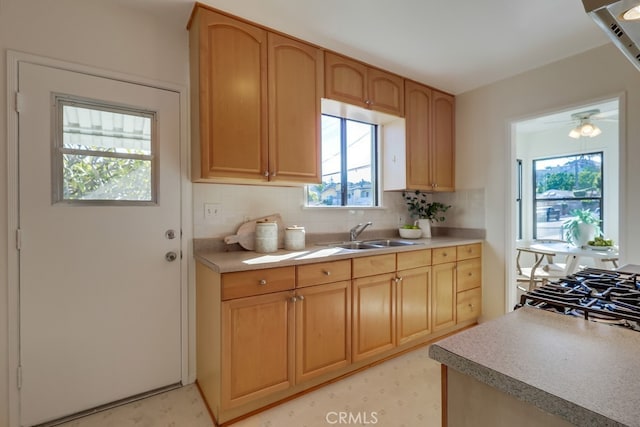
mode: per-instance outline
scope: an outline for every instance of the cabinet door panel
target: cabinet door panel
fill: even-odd
[[[350,280],[317,286],[307,287],[297,291],[298,299],[295,304],[296,320],[296,384],[314,377],[348,365],[351,360],[351,292]]]
[[[396,289],[397,311],[397,336],[399,345],[412,340],[428,335],[431,331],[431,267],[422,267],[398,272],[399,281]]]
[[[433,179],[436,191],[454,191],[455,167],[454,124],[454,97],[434,90],[433,95],[433,160],[432,164],[433,170]]]
[[[433,305],[433,330],[436,331],[454,325],[456,321],[456,304],[455,273],[456,263],[447,263],[432,266],[433,275],[432,279]]]
[[[211,11],[200,10],[204,21],[200,25],[200,92],[200,123],[194,124],[200,127],[201,159],[202,176],[206,178],[219,177],[248,177],[253,178],[261,176],[267,167],[267,34],[264,30]]]
[[[293,346],[292,325],[291,317],[293,314],[289,291],[227,301],[222,304],[222,409],[232,408],[277,391],[289,388],[293,382],[292,362],[290,350]]]
[[[432,191],[430,142],[431,138],[431,121],[432,91],[428,87],[409,81],[405,81],[405,94],[406,107],[405,114],[406,119],[407,179],[406,188]]]
[[[325,52],[325,96],[328,98],[367,108],[368,104],[365,102],[367,98],[367,87],[366,83],[367,75],[367,67],[363,64],[345,57],[340,56],[329,52]]]
[[[353,338],[352,342],[353,350],[353,360],[357,361],[390,349],[395,346],[395,274],[386,274],[353,280]]]
[[[321,99],[323,95],[324,76],[324,65],[322,51],[312,46],[269,32],[269,166],[270,180],[298,181],[307,183],[320,182],[320,135]]]
[[[370,107],[375,110],[399,116],[404,116],[404,78],[373,68],[369,68],[367,77],[368,81],[368,95]]]

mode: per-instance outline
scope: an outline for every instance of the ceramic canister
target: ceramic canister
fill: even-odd
[[[274,252],[278,250],[278,230],[277,223],[264,221],[256,223],[255,238],[255,252],[265,253]]]
[[[284,242],[286,250],[303,250],[305,247],[305,231],[304,227],[300,227],[295,225],[286,228],[285,231],[285,242]]]

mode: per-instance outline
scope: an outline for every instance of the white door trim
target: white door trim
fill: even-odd
[[[105,70],[16,51],[7,50],[7,206],[8,212],[7,231],[8,241],[7,245],[8,315],[8,331],[9,427],[19,427],[20,406],[17,374],[20,358],[19,331],[19,253],[17,249],[15,236],[19,225],[18,132],[18,114],[16,110],[16,93],[18,89],[18,63],[24,62],[157,88],[178,93],[180,100],[180,142],[181,202],[182,255],[181,264],[181,369],[182,383],[186,384],[195,381],[194,356],[193,323],[192,306],[193,294],[189,279],[191,268],[192,214],[191,216],[192,193],[188,167],[189,163],[188,126],[188,91],[186,86],[148,79],[123,73]]]

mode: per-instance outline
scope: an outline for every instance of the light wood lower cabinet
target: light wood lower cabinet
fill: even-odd
[[[481,244],[457,246],[457,256],[458,260],[457,271],[456,318],[457,323],[461,323],[469,321],[476,320],[481,314],[482,301],[481,286],[482,282],[481,253]]]
[[[397,272],[397,284],[396,288],[397,310],[396,314],[397,330],[397,344],[401,345],[419,338],[427,336],[431,333],[431,267],[422,267],[409,270],[405,270]]]
[[[293,384],[292,365],[292,330],[293,308],[290,292],[279,292],[270,294],[225,301],[222,305],[222,408],[232,408],[275,392],[289,388]]]
[[[387,273],[353,280],[353,360],[358,361],[393,348],[395,343],[395,273]]]
[[[436,331],[453,326],[456,322],[456,247],[447,247],[445,248],[438,248],[433,250],[432,284],[433,292],[433,300],[432,304],[433,314],[433,330]]]
[[[297,290],[295,306],[295,375],[296,383],[301,383],[310,379],[347,366],[351,363],[351,281],[342,281],[335,283],[306,287]]]
[[[207,404],[218,423],[226,423],[245,414],[388,357],[473,323],[481,313],[481,244],[400,252],[294,266],[218,274],[199,262],[196,267],[196,343],[197,381]]]

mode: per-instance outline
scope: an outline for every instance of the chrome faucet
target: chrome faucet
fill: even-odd
[[[365,224],[361,223],[357,225],[350,229],[349,233],[350,235],[350,241],[355,241],[358,236],[369,226],[373,224],[372,222],[368,222]]]

